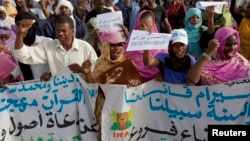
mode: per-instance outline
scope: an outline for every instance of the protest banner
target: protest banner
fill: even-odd
[[[153,80],[136,87],[128,87],[125,85],[103,84],[86,84],[82,78],[76,74],[65,74],[53,77],[49,82],[27,82],[10,84],[0,90],[0,141],[96,141],[98,128],[94,115],[94,107],[98,91],[98,86],[102,88],[106,98],[102,113],[102,141],[183,141],[199,141],[208,139],[209,125],[242,125],[250,125],[250,92],[249,88],[250,84],[250,78],[247,78],[222,84],[210,86],[190,86],[158,82]],[[250,136],[250,131],[245,133]]]
[[[50,82],[18,83],[6,86],[6,88],[0,89],[0,140],[3,141],[80,141],[87,140],[92,141],[96,140],[98,126],[95,120],[93,110],[97,94],[97,89],[98,85],[87,84],[77,75],[70,74],[66,75],[55,76]]]
[[[167,49],[169,44],[169,39],[170,41],[171,34],[159,33],[150,33],[146,31],[137,30],[133,30],[131,34],[127,50],[125,51],[133,51],[142,50],[159,49]]]
[[[227,5],[227,2],[223,2],[215,1],[217,2],[205,1],[198,1],[196,4],[196,8],[203,9],[204,11],[207,7],[212,6],[214,6],[214,9],[215,13],[221,14],[222,13],[223,5]]]
[[[250,79],[247,78],[234,82],[210,86],[194,86],[176,85],[152,81],[143,84],[137,87],[125,88],[127,87],[116,87],[105,85],[101,86],[105,94],[106,100],[103,110],[102,124],[102,139],[105,141],[202,141],[206,141],[208,136],[208,125],[228,125],[250,125],[250,88]],[[250,135],[250,126],[248,126],[248,138]]]
[[[100,32],[104,32],[103,31],[112,29],[115,30],[121,30],[120,24],[121,25],[123,25],[123,20],[122,13],[121,11],[117,11],[115,12],[111,12],[102,14],[98,14],[97,17],[97,26],[100,31]]]

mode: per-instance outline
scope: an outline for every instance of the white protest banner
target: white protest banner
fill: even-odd
[[[142,50],[159,49],[167,49],[169,44],[169,39],[170,41],[171,34],[159,33],[153,33],[149,34],[149,32],[145,31],[137,30],[133,30],[131,34],[127,50],[125,51],[133,51]]]
[[[3,141],[72,141],[82,141],[86,140],[91,141],[96,141],[98,126],[95,119],[93,111],[97,95],[98,85],[96,84],[86,84],[80,76],[75,74],[66,74],[52,78],[52,80],[48,82],[39,82],[19,83],[8,85],[4,88],[0,89],[0,140]]]
[[[221,14],[222,13],[223,5],[227,5],[227,2],[214,2],[204,1],[200,1],[196,3],[196,8],[203,9],[205,10],[207,8],[205,7],[214,6],[215,13]]]
[[[167,83],[153,81],[153,80],[136,87],[127,88],[127,85],[100,85],[105,95],[106,99],[102,113],[102,141],[164,141],[168,140],[173,141],[196,141],[207,140],[208,125],[214,124],[219,126],[228,124],[235,125],[250,125],[250,78],[246,78],[218,85],[208,86],[197,86],[175,85]],[[97,133],[98,127],[94,115],[94,106],[98,91],[98,84],[87,84],[77,74],[65,74],[54,77],[50,82],[39,82],[19,83],[8,85],[0,90],[0,141],[97,141]]]
[[[98,14],[97,17],[97,26],[100,31],[100,32],[111,29],[116,30],[121,30],[120,24],[121,25],[123,25],[123,20],[122,13],[121,11],[117,11],[115,12],[111,12],[102,14]]]
[[[175,85],[167,83],[163,83],[152,80],[137,87],[133,87],[127,88],[123,86],[119,86],[114,87],[110,85],[101,85],[102,88],[105,94],[106,101],[102,113],[102,139],[105,141],[202,141],[208,141],[208,125],[214,124],[219,125],[227,124],[236,125],[250,125],[250,78],[246,78],[238,81],[218,85],[208,86],[197,86]]]

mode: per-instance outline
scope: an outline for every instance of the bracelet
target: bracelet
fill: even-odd
[[[211,56],[206,53],[202,53],[202,56],[206,58],[206,59],[210,61],[211,60]]]

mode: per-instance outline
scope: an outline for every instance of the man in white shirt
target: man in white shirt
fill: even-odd
[[[0,87],[2,87],[7,83],[12,82],[10,81],[16,80],[22,76],[24,81],[33,80],[39,80],[41,76],[44,72],[50,72],[49,65],[47,64],[39,64],[29,65],[18,62],[18,65],[16,65],[15,69],[5,78],[2,80],[0,80]],[[23,39],[24,44],[29,45],[27,46],[34,47],[32,46],[42,42],[48,42],[52,40],[51,38],[47,38],[42,36],[37,36],[36,33],[38,27],[38,23],[36,21],[32,26],[27,32],[26,36]],[[15,23],[17,23],[22,20],[25,19],[37,20],[36,19],[31,13],[21,11],[16,15],[15,19]],[[12,53],[14,49],[14,47],[15,41],[12,41],[9,46]]]
[[[33,79],[35,79],[39,80],[41,76],[44,72],[50,72],[50,70],[48,64],[32,64],[34,65],[30,65],[30,67],[32,74],[28,74],[28,75],[32,75],[33,77]],[[44,36],[39,36],[35,35],[36,37],[34,45],[35,45],[39,43],[46,42],[52,40],[51,38],[43,37]],[[11,73],[13,76],[15,78],[22,74],[22,72],[23,71],[21,71],[19,66],[17,66]],[[24,76],[24,80],[26,81],[27,80],[31,80],[31,78],[26,79]],[[23,73],[27,73],[28,72],[23,72]],[[11,48],[14,48],[14,44],[13,47]],[[30,46],[33,47],[33,45]]]
[[[34,20],[26,19],[21,20],[17,23],[17,33],[14,51],[14,56],[21,62],[25,64],[48,64],[51,72],[52,76],[67,72],[80,73],[84,73],[82,66],[86,63],[91,63],[91,70],[93,70],[97,59],[97,56],[93,48],[90,44],[85,41],[74,38],[74,24],[72,19],[68,16],[62,16],[57,18],[56,23],[56,35],[57,39],[51,41],[39,43],[35,45],[31,48],[23,43],[23,38],[27,32],[34,22]],[[85,76],[89,76],[89,74],[85,74]]]

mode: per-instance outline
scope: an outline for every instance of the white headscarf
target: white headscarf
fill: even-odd
[[[7,12],[4,6],[0,6],[0,10],[5,12],[7,15]]]
[[[6,18],[4,19],[0,19],[0,26],[5,26],[5,23],[8,16],[6,10],[4,6],[0,6],[0,11],[4,11],[6,15]]]
[[[12,24],[15,24],[15,22],[14,18],[11,17],[7,15],[7,14],[6,10],[4,6],[0,6],[0,10],[5,12],[6,16],[6,18],[4,19],[0,19],[0,26],[4,26],[11,27]]]

